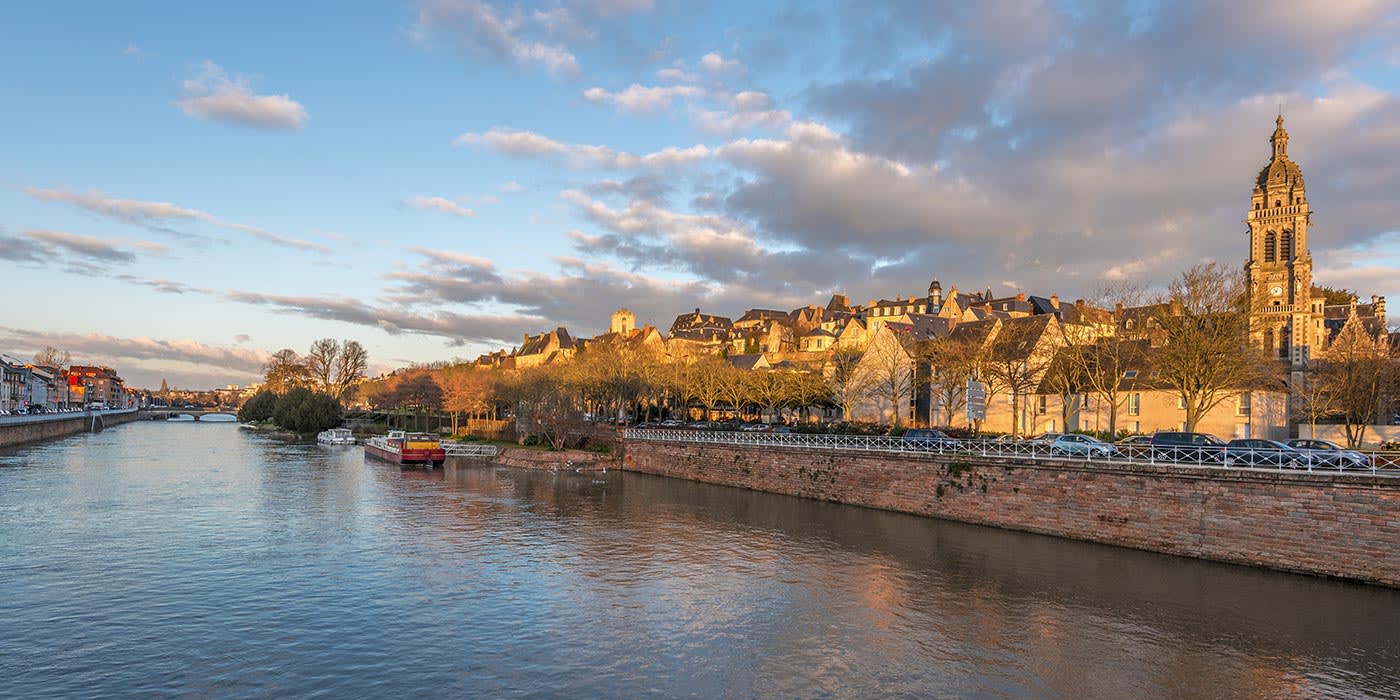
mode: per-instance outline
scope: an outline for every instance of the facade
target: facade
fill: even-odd
[[[68,372],[68,383],[71,395],[79,397],[82,403],[87,404],[100,402],[112,406],[125,406],[128,399],[123,381],[112,368],[103,366],[71,366]]]

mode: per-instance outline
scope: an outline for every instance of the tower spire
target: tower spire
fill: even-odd
[[[1276,128],[1270,140],[1273,146],[1274,159],[1287,159],[1287,152],[1288,134],[1284,126],[1284,118],[1280,105],[1280,109],[1276,121]]]

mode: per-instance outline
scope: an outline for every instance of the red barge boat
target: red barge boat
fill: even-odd
[[[400,464],[421,463],[439,467],[444,463],[446,456],[440,440],[437,436],[424,433],[409,433],[399,430],[389,432],[387,436],[375,436],[365,441],[365,453],[375,457]]]

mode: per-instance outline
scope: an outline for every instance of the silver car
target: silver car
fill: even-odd
[[[1344,469],[1370,469],[1372,465],[1371,458],[1359,452],[1341,447],[1332,442],[1316,439],[1294,439],[1286,442],[1286,445],[1306,454],[1310,457],[1315,468],[1346,470]]]
[[[1113,445],[1087,435],[1073,433],[1069,434],[1048,433],[1032,439],[1036,443],[1048,447],[1052,454],[1067,456],[1108,457],[1118,456],[1119,452]]]

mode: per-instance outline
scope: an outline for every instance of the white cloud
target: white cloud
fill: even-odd
[[[131,57],[138,57],[142,55],[142,50],[139,46],[133,45],[129,45],[123,49],[123,55]]]
[[[686,72],[681,66],[659,69],[655,74],[658,79],[664,81],[686,83],[696,82],[698,78],[696,75]]]
[[[468,218],[475,216],[475,212],[469,208],[463,206],[449,199],[437,196],[419,196],[410,197],[406,202],[409,206],[420,209],[437,211],[461,217]]]
[[[725,59],[719,54],[715,52],[705,54],[700,60],[699,64],[701,68],[711,73],[731,73],[741,71],[743,66],[737,59]]]
[[[528,16],[518,9],[507,15],[500,15],[494,7],[480,0],[427,0],[419,5],[419,29],[428,30],[438,28],[448,30],[462,47],[468,50],[523,64],[541,65],[551,74],[561,77],[576,77],[580,71],[576,57],[564,44],[546,43],[530,34],[561,32],[567,27],[573,34],[580,30],[567,12],[536,12]]]
[[[524,190],[524,186],[517,182],[513,181],[509,181],[500,186],[500,191],[504,193],[517,193]]]
[[[671,168],[691,164],[708,158],[713,154],[707,146],[697,145],[685,148],[670,147],[651,153],[640,155],[618,151],[606,146],[578,144],[566,144],[536,133],[522,130],[495,127],[483,133],[470,132],[461,135],[453,142],[459,145],[482,145],[494,152],[515,157],[566,156],[575,167],[591,167],[608,169]]]
[[[244,79],[230,80],[222,67],[207,60],[199,77],[184,82],[184,95],[178,104],[187,116],[225,122],[262,129],[289,130],[300,130],[309,117],[305,108],[287,95],[258,95],[253,93]]]
[[[615,103],[619,110],[632,113],[652,113],[670,108],[673,100],[679,98],[693,98],[705,96],[704,88],[691,85],[653,86],[643,86],[635,83],[622,91],[613,93],[598,87],[591,88],[583,92],[585,99],[594,102],[610,101]]]

